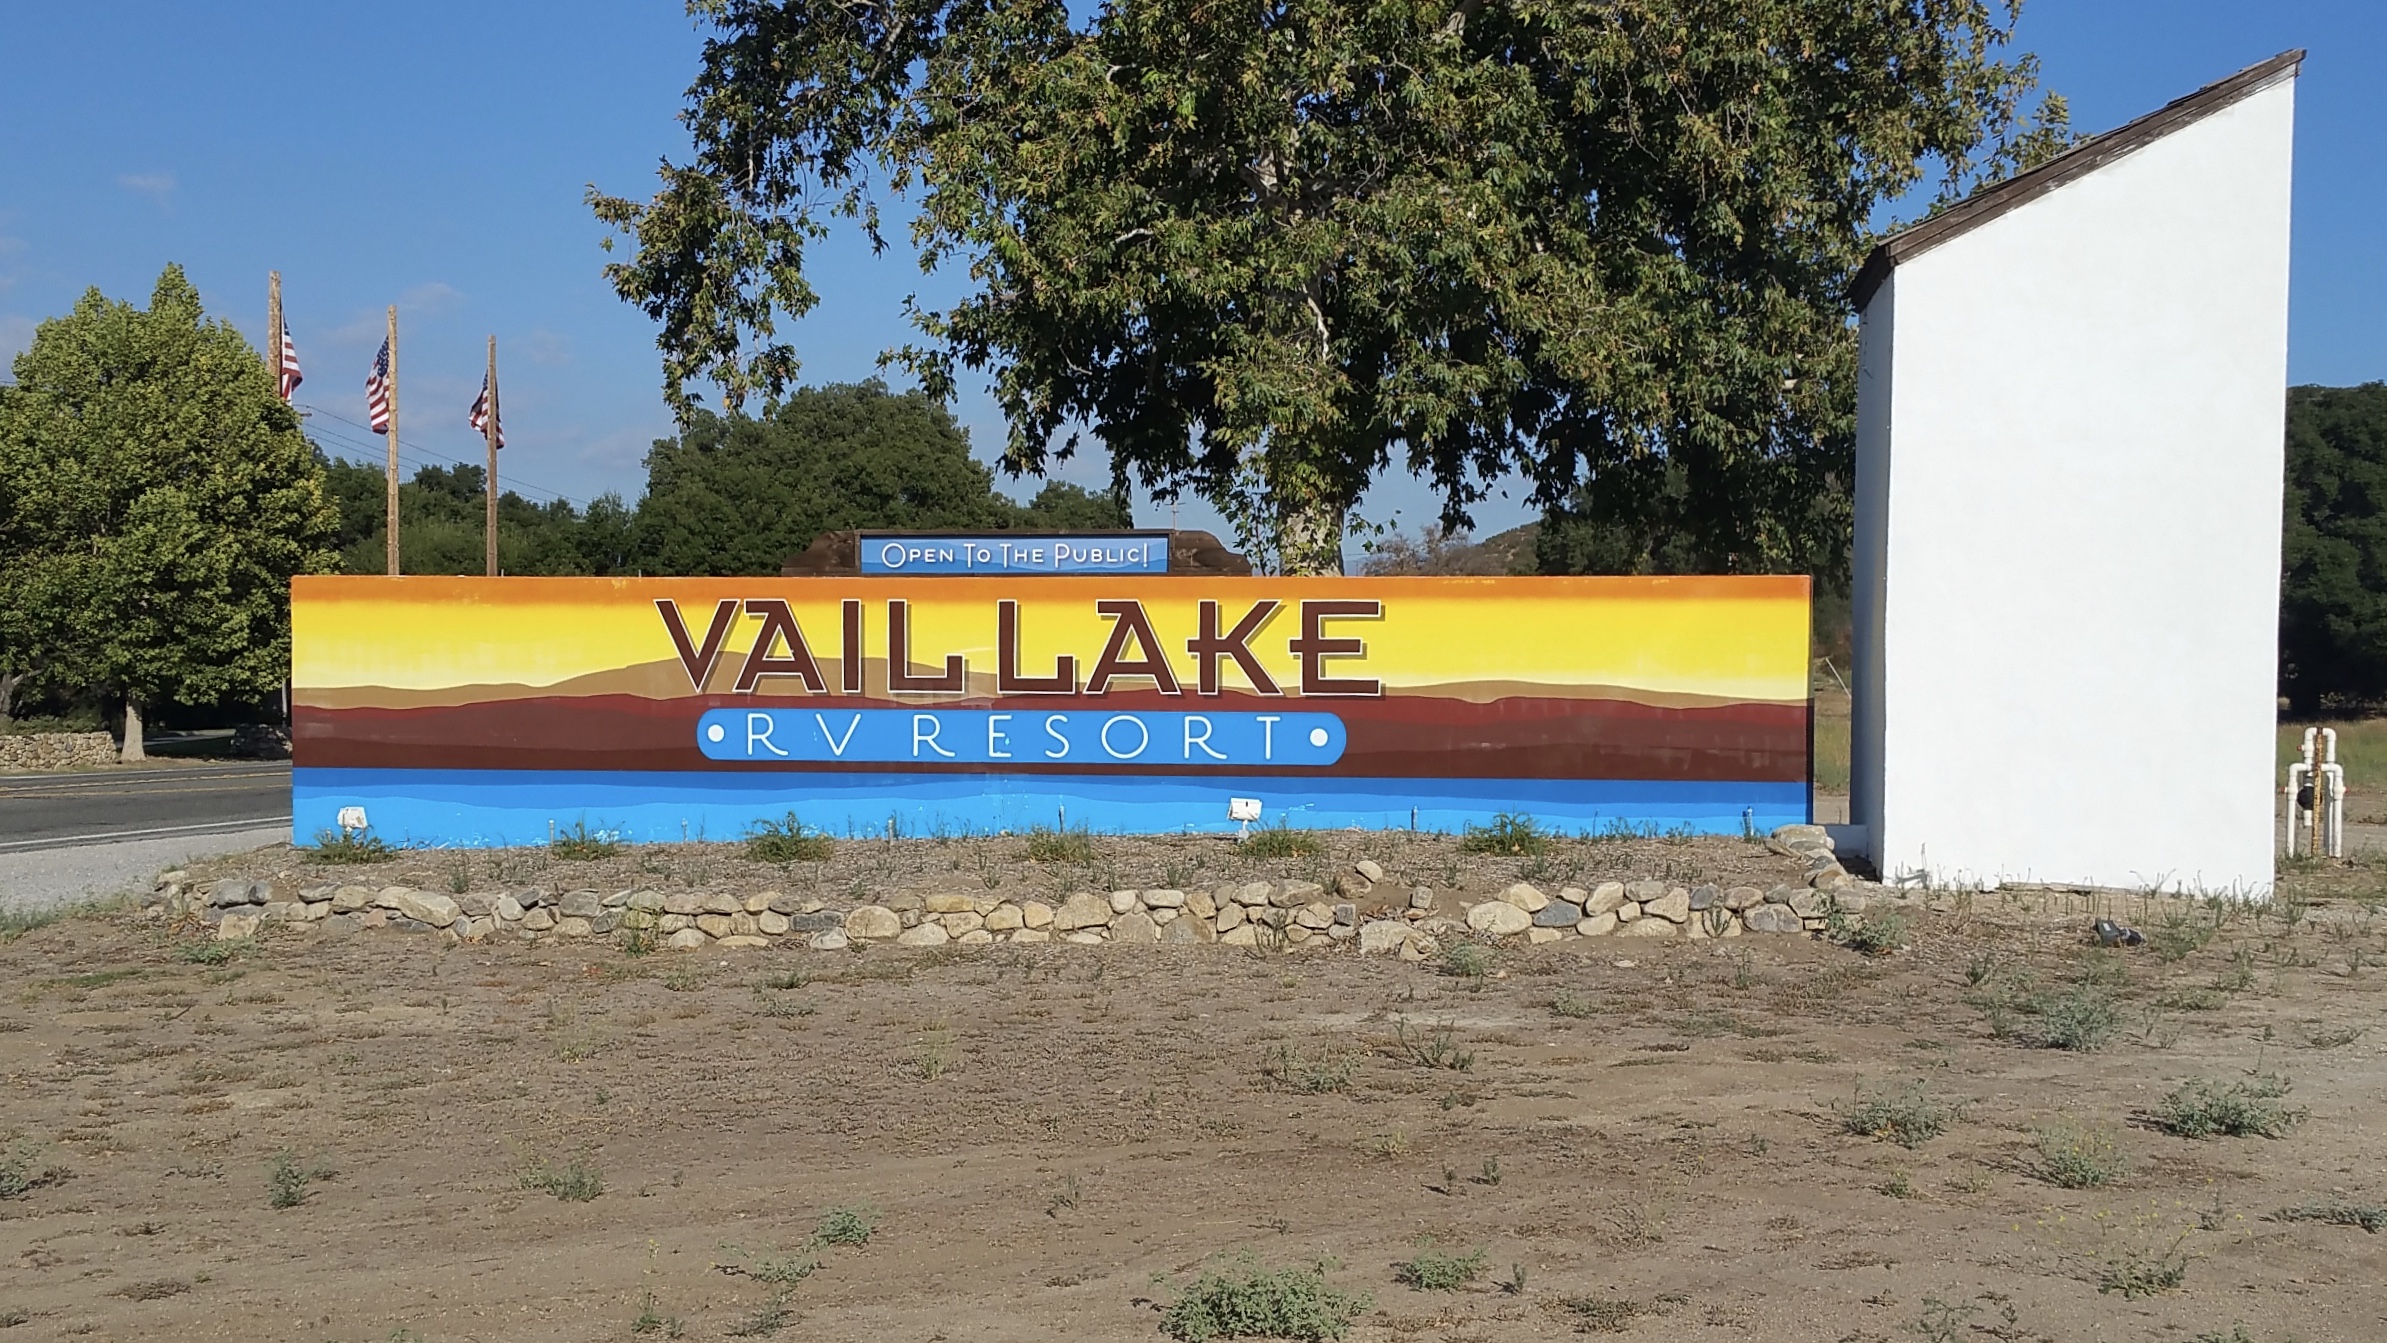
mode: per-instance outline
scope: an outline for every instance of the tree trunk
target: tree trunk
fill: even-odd
[[[1285,499],[1278,506],[1277,543],[1280,571],[1289,576],[1339,576],[1344,573],[1342,545],[1346,508],[1327,500],[1302,501]]]
[[[16,700],[16,692],[26,677],[27,673],[14,673],[0,672],[0,721],[13,720]]]
[[[140,704],[129,696],[125,701],[122,745],[120,751],[120,762],[138,762],[146,759]]]

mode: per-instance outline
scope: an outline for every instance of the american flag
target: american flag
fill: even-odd
[[[390,360],[390,346],[386,337],[375,359],[373,370],[366,383],[370,424],[373,432],[387,432],[390,426],[389,380]]]
[[[484,386],[469,412],[469,426],[476,431],[486,435],[492,410],[496,400],[493,375],[485,375]],[[502,449],[505,445],[501,411],[495,436],[497,447]]]
[[[287,403],[304,379],[293,342],[285,325],[282,332],[281,343],[279,381],[281,396]]]

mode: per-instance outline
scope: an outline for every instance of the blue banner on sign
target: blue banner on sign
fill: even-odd
[[[866,575],[1031,575],[1165,574],[1169,571],[1167,535],[1163,533],[1036,536],[905,536],[865,533],[859,534],[859,571]]]
[[[1329,766],[1341,759],[1347,738],[1343,723],[1333,714],[960,710],[714,709],[703,714],[697,725],[698,746],[709,759],[744,762],[915,764],[936,765],[1066,764],[1071,766],[1158,765],[1177,767]]]

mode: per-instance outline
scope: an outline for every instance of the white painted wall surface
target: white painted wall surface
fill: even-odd
[[[1884,877],[1923,875],[1945,885],[2018,880],[2267,893],[2273,875],[2273,765],[2294,82],[2276,84],[1901,263],[1867,306],[1862,343],[1858,483],[1857,680],[1852,812]]]

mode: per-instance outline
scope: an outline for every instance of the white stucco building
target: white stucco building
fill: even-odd
[[[2267,894],[2273,874],[2275,712],[2294,86],[2303,52],[2289,52],[2184,98],[1888,239],[1864,267],[1855,294],[1862,318],[1858,456],[1852,819],[1882,876],[1951,886],[2014,880]]]

